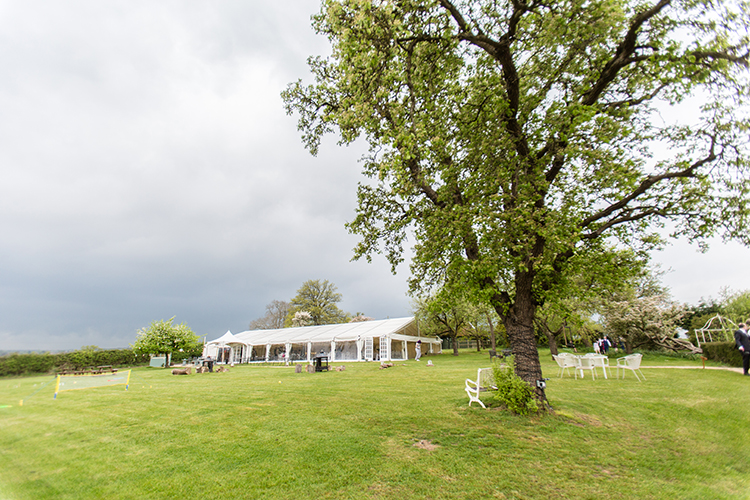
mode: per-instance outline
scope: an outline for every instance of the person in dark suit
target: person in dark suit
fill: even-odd
[[[743,361],[743,372],[745,376],[748,376],[748,372],[750,368],[750,337],[747,332],[747,326],[743,323],[739,323],[739,330],[735,331],[734,335],[736,344],[741,353]]]

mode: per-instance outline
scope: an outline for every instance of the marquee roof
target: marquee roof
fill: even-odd
[[[240,340],[238,338],[230,332],[232,331],[227,331],[224,335],[217,339],[208,343],[211,344],[224,344],[224,345],[236,343],[244,343]]]
[[[347,341],[354,341],[370,337],[377,337],[388,336],[392,339],[413,341],[420,340],[424,343],[441,343],[437,337],[420,337],[414,317],[407,317],[362,322],[265,330],[253,330],[243,332],[233,335],[229,332],[220,338],[210,342],[207,344],[223,344],[236,343],[248,345],[257,345],[316,342]],[[222,340],[228,335],[234,337],[233,341]]]

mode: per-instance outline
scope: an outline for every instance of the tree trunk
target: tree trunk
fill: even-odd
[[[545,326],[544,330],[548,340],[551,355],[559,355],[558,348],[556,339],[556,335],[547,328]]]
[[[535,305],[533,299],[531,285],[531,277],[528,272],[516,277],[516,291],[515,302],[508,308],[507,312],[503,311],[503,306],[499,305],[496,310],[503,320],[507,333],[509,341],[515,360],[515,373],[535,390],[537,399],[541,408],[547,409],[548,405],[545,390],[538,387],[537,382],[543,379],[535,337],[534,326]]]
[[[489,327],[490,348],[491,350],[496,351],[496,341],[494,325],[491,316],[488,314],[486,315]]]
[[[454,336],[452,339],[453,353],[454,356],[458,356],[459,354],[459,349],[457,336]]]

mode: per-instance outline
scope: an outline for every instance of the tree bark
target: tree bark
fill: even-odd
[[[459,349],[457,336],[454,336],[452,339],[453,353],[454,356],[458,356],[459,354]]]
[[[522,379],[531,385],[542,408],[548,408],[548,404],[545,391],[537,386],[537,382],[543,379],[536,341],[534,327],[535,304],[533,299],[530,276],[521,276],[516,278],[516,291],[515,302],[509,307],[507,312],[503,311],[502,305],[497,307],[498,313],[503,319],[512,351],[515,358],[515,372]]]
[[[489,327],[490,348],[491,350],[496,351],[496,341],[494,325],[491,316],[488,314],[486,315]]]
[[[559,355],[558,348],[556,338],[556,333],[551,331],[545,327],[545,333],[547,337],[549,345],[551,355]]]

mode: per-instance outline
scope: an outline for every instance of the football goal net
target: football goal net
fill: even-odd
[[[55,400],[58,393],[63,391],[115,385],[125,385],[125,390],[128,390],[131,370],[108,374],[63,375],[58,374],[54,396]]]

